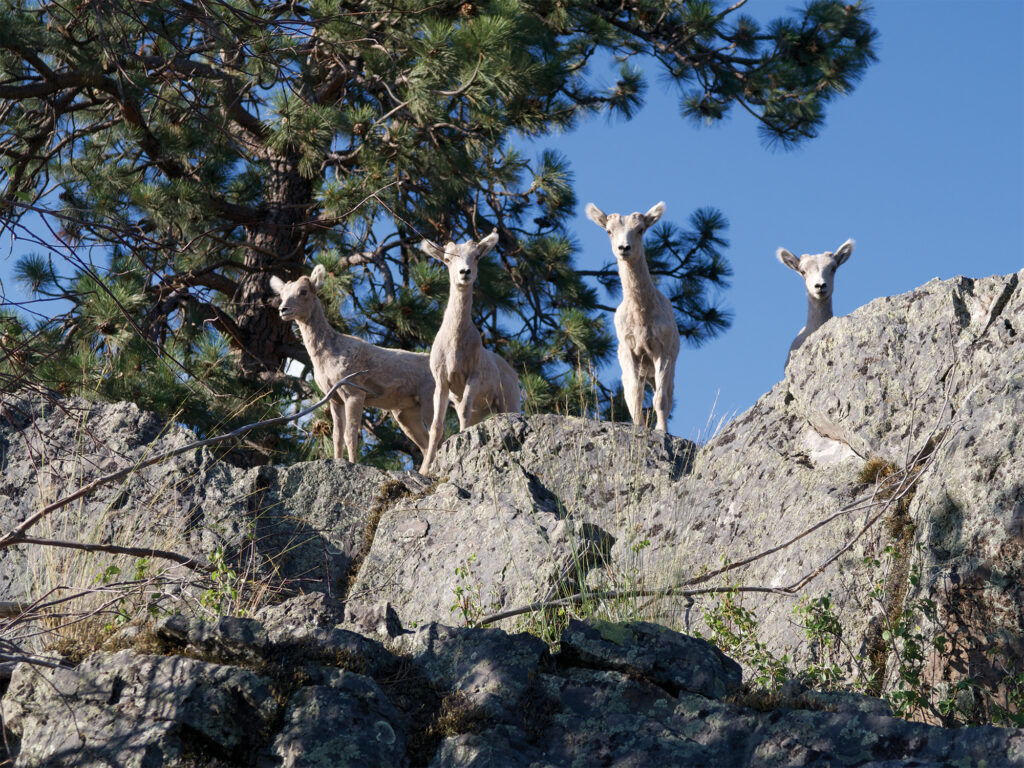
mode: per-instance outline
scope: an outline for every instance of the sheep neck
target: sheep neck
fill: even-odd
[[[314,365],[330,353],[332,342],[335,344],[344,337],[329,325],[321,303],[318,299],[313,301],[309,316],[305,319],[295,318],[304,345]]]
[[[635,259],[627,261],[618,259],[618,267],[623,294],[623,303],[629,302],[638,304],[643,308],[655,306],[655,298],[656,290],[651,277],[646,259],[645,251],[641,248]]]
[[[817,329],[833,316],[832,305],[832,299],[831,295],[827,298],[823,299],[814,299],[808,295],[808,305],[807,320],[805,326],[807,332],[809,333]]]
[[[460,330],[473,325],[472,316],[472,296],[473,292],[472,285],[460,286],[451,281],[448,301],[442,321],[442,327],[453,331]]]

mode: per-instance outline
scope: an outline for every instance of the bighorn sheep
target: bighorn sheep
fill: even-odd
[[[367,372],[356,379],[367,391],[342,386],[329,403],[333,424],[333,442],[335,459],[341,457],[343,441],[351,462],[357,462],[359,434],[364,406],[390,410],[403,431],[424,453],[429,441],[426,425],[432,421],[434,385],[427,354],[379,347],[353,336],[340,333],[329,325],[317,293],[322,286],[326,275],[323,265],[317,265],[310,276],[286,283],[277,277],[271,277],[271,287],[281,298],[279,312],[282,319],[295,321],[313,365],[315,382],[325,392],[345,376],[361,371]]]
[[[835,253],[828,252],[812,255],[804,254],[799,259],[792,253],[784,248],[779,248],[776,255],[781,263],[799,273],[804,279],[808,301],[807,324],[800,331],[793,342],[786,359],[787,367],[793,351],[800,347],[809,336],[833,316],[832,299],[835,272],[852,254],[855,244],[854,240],[850,239],[841,245]]]
[[[680,346],[680,337],[671,302],[654,286],[647,264],[643,243],[643,234],[661,218],[665,207],[664,202],[660,202],[644,214],[637,212],[624,216],[604,213],[591,203],[586,206],[586,215],[609,234],[622,285],[622,301],[614,313],[614,323],[618,340],[617,356],[622,370],[622,381],[627,407],[634,424],[643,425],[643,401],[646,382],[653,379],[653,404],[657,419],[657,429],[667,431],[673,396],[675,366]]]
[[[432,464],[443,436],[447,403],[450,396],[455,405],[461,430],[478,423],[487,413],[502,412],[519,413],[521,393],[517,375],[510,365],[498,355],[483,348],[481,335],[471,318],[473,285],[476,279],[479,260],[497,244],[499,234],[495,231],[478,242],[470,241],[460,244],[450,242],[443,248],[424,240],[420,247],[427,254],[444,262],[449,271],[450,293],[442,323],[433,343],[430,354],[430,367],[434,384],[433,420],[429,432],[429,447],[425,453],[420,471],[426,473]]]

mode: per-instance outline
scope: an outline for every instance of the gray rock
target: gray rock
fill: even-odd
[[[241,472],[222,464],[211,470],[194,513],[201,519],[205,530],[204,541],[207,552],[218,546],[228,547],[243,563],[247,555],[273,568],[275,574],[304,590],[323,590],[334,596],[343,596],[348,587],[349,568],[364,546],[364,537],[370,524],[379,490],[389,476],[381,470],[340,460],[319,460],[286,467],[261,467]]]
[[[632,427],[550,416],[500,415],[448,440],[439,455],[437,474],[442,480],[432,493],[399,501],[382,518],[371,548],[349,595],[358,602],[368,598],[390,600],[407,628],[428,621],[473,620],[481,615],[576,591],[592,570],[606,563],[619,538],[625,548],[636,541],[636,506],[631,499],[645,499],[651,488],[668,486],[685,474],[692,456],[692,442],[638,431]],[[468,612],[455,607],[468,598]]]
[[[907,454],[915,455],[923,449],[931,428],[950,413],[969,390],[977,386],[1003,398],[1010,372],[1019,372],[1023,346],[1018,326],[1024,319],[1018,314],[1022,274],[975,279],[960,277],[944,282],[935,279],[911,293],[877,299],[846,317],[831,319],[806,347],[796,352],[785,381],[801,412],[818,432],[848,444],[860,456],[877,456],[902,464]],[[953,374],[949,403],[944,396],[945,384]]]
[[[314,592],[294,597],[279,604],[262,607],[253,617],[265,626],[269,639],[276,642],[286,639],[294,641],[303,637],[315,629],[332,628],[341,624],[345,617],[345,605],[320,592]]]
[[[493,765],[536,768],[566,768],[585,765],[609,765],[642,768],[658,765],[697,765],[709,768],[766,768],[770,766],[814,766],[818,768],[902,766],[935,767],[957,765],[1024,766],[1024,732],[986,727],[951,731],[876,714],[846,710],[840,712],[788,709],[759,712],[690,693],[674,698],[649,682],[611,671],[571,669],[559,675],[541,675],[541,682],[548,696],[543,727],[532,732],[506,725],[446,738],[431,762],[431,768],[480,768]]]
[[[395,638],[405,633],[396,611],[390,603],[383,601],[373,604],[351,601],[346,606],[344,621],[341,627],[370,637],[387,638]]]
[[[513,468],[497,479],[498,486],[488,489],[480,482],[471,490],[454,481],[440,482],[430,495],[409,497],[394,504],[380,520],[373,543],[348,596],[351,603],[388,601],[395,606],[403,626],[411,628],[429,621],[470,621],[485,613],[542,599],[562,589],[570,588],[596,561],[589,553],[602,546],[592,540],[600,536],[592,531],[590,537],[565,535],[566,525],[556,505],[537,495],[528,474]]]
[[[499,629],[455,628],[432,623],[415,632],[401,637],[391,645],[395,651],[411,658],[436,688],[463,695],[467,704],[494,721],[521,723],[524,702],[530,692],[535,678],[548,653],[547,645],[536,637],[525,634],[511,635]]]
[[[204,655],[237,662],[251,661],[267,653],[270,646],[268,634],[262,624],[252,619],[233,617],[222,617],[209,622],[180,615],[170,615],[158,621],[154,629],[157,636],[174,644]]]
[[[157,418],[130,403],[94,404],[77,398],[49,400],[25,394],[0,394],[0,529],[11,530],[46,502],[55,501],[95,478],[128,466],[147,455],[172,450],[196,440],[191,433],[174,425],[165,427]],[[187,513],[199,479],[212,461],[209,452],[197,451],[180,455],[164,465],[137,470],[124,481],[99,489],[84,500],[62,509],[49,518],[50,530],[62,531],[68,539],[79,533],[84,540],[174,549],[180,544],[191,521]],[[33,593],[33,586],[40,582],[45,589],[46,567],[29,547],[19,546],[4,551],[0,561],[0,600],[20,600]],[[179,511],[166,517],[157,512],[167,509]]]
[[[597,620],[585,622],[570,620],[560,639],[560,658],[580,666],[593,666],[620,671],[645,678],[674,694],[687,691],[714,698],[722,698],[739,690],[741,683],[741,667],[706,641],[684,635],[658,625],[645,622],[618,624]]]
[[[273,742],[272,751],[280,759],[272,764],[286,768],[363,768],[368,765],[383,768],[400,768],[407,765],[405,737],[400,724],[401,716],[390,703],[384,692],[373,680],[351,672],[336,671],[325,684],[303,687],[288,701],[283,726]]]
[[[219,548],[238,572],[254,572],[305,590],[321,590],[337,596],[345,593],[353,560],[362,552],[381,486],[389,478],[386,472],[340,460],[313,461],[294,466],[239,469],[201,448],[135,472],[123,482],[101,487],[84,499],[50,515],[47,525],[68,539],[171,550],[204,561]],[[0,405],[0,526],[8,531],[38,509],[42,499],[54,500],[101,476],[145,458],[195,442],[195,434],[176,425],[167,426],[130,403],[90,403],[80,399],[45,401],[26,395],[3,395]],[[37,549],[18,546],[0,553],[0,600],[17,600],[48,589],[52,562],[39,559]],[[85,575],[87,584],[113,560],[108,554],[93,557],[95,572]]]
[[[552,764],[541,761],[541,752],[529,739],[525,732],[516,727],[503,725],[477,733],[469,733],[445,738],[430,764],[430,768],[491,768],[496,765],[505,768],[541,768]]]
[[[19,736],[18,766],[48,766],[153,768],[188,765],[201,756],[249,764],[256,758],[254,749],[269,732],[279,710],[266,679],[242,669],[175,656],[165,657],[122,651],[115,654],[96,654],[75,668],[38,669],[25,664],[18,665],[3,701],[6,727]]]
[[[177,615],[164,618],[156,624],[155,634],[186,653],[212,658],[224,662],[277,670],[304,667],[304,675],[319,675],[315,668],[321,666],[340,666],[350,670],[380,675],[394,666],[394,658],[381,644],[349,630],[301,623],[292,623],[299,610],[290,610],[286,602],[276,612],[268,611],[264,613],[271,622],[266,626],[253,619],[225,617],[211,621]],[[310,601],[296,598],[291,601],[307,608]],[[315,621],[319,618],[314,614],[310,617]]]
[[[725,560],[744,564],[728,573],[729,582],[763,589],[743,596],[743,607],[757,617],[759,641],[799,669],[813,652],[792,612],[797,599],[830,595],[848,648],[865,656],[880,636],[881,618],[932,599],[936,618],[914,624],[949,639],[947,652],[926,659],[926,671],[940,690],[969,672],[997,691],[1003,674],[1024,658],[1024,439],[1024,274],[935,282],[829,321],[794,354],[785,379],[698,451],[688,442],[622,425],[549,416],[498,416],[459,434],[442,446],[436,487],[411,474],[398,478],[340,461],[238,471],[199,452],[98,494],[73,518],[54,519],[55,524],[93,524],[100,540],[165,541],[204,556],[217,546],[252,567],[338,596],[379,512],[380,521],[343,611],[327,597],[304,596],[260,612],[259,621],[167,619],[159,635],[175,649],[227,663],[123,654],[94,656],[76,668],[42,672],[16,667],[3,705],[8,727],[20,740],[19,765],[68,764],[108,754],[127,765],[182,764],[196,749],[234,763],[249,761],[256,742],[242,740],[223,712],[263,730],[263,760],[297,759],[293,745],[308,741],[331,756],[341,747],[333,732],[308,733],[311,711],[331,711],[332,722],[351,721],[359,754],[436,765],[893,765],[1024,765],[1024,732],[1008,729],[947,730],[890,718],[884,704],[866,697],[805,692],[767,713],[741,706],[742,698],[716,698],[735,688],[735,666],[696,641],[640,623],[569,628],[556,664],[540,640],[503,632],[530,620],[509,617],[498,630],[454,629],[433,622],[473,623],[486,614],[582,589],[618,591],[592,600],[603,615],[642,615],[684,632],[708,631],[702,615],[716,599],[697,595],[634,600],[621,595],[703,579]],[[10,527],[39,505],[35,485],[52,495],[151,450],[191,438],[126,405],[61,404],[59,414],[8,397],[0,424],[0,523]],[[873,493],[860,474],[873,456],[899,467],[929,460],[904,517],[862,528],[875,506],[856,505]],[[0,555],[0,598],[21,597],[34,567],[23,549]],[[473,710],[442,733],[432,729],[444,697]],[[883,572],[864,565],[864,557],[881,558],[887,546],[901,553],[885,573],[882,601],[870,594]],[[268,696],[263,671],[288,684],[287,714]],[[406,750],[380,751],[379,722],[388,722]],[[785,588],[813,574],[797,596]],[[893,674],[890,658],[874,672]],[[51,682],[67,697],[51,698]],[[81,752],[79,731],[93,751]]]

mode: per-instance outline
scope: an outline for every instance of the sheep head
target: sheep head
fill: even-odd
[[[798,258],[785,248],[778,248],[777,257],[781,263],[799,273],[804,279],[808,296],[815,301],[823,301],[831,297],[834,286],[834,276],[836,271],[852,254],[856,242],[851,239],[842,244],[837,251],[811,255],[805,254]]]
[[[612,250],[618,260],[628,261],[643,253],[642,243],[645,232],[661,218],[665,209],[665,202],[659,202],[645,213],[635,212],[624,216],[616,213],[606,214],[590,202],[586,207],[586,216],[607,232],[611,241]]]
[[[460,244],[449,241],[443,248],[429,241],[423,240],[419,246],[425,253],[443,262],[448,268],[452,284],[459,288],[467,288],[472,286],[476,279],[477,275],[479,260],[493,249],[498,241],[498,234],[496,230],[479,241],[470,240]]]
[[[286,282],[275,276],[270,278],[270,286],[281,298],[279,310],[280,317],[284,320],[305,320],[309,318],[317,301],[317,291],[322,287],[326,275],[326,271],[323,265],[318,264],[309,277],[303,276],[294,281]]]

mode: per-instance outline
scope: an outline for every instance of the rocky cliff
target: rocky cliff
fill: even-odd
[[[332,461],[241,470],[201,449],[140,472],[48,520],[48,536],[169,548],[204,560],[220,552],[235,569],[294,590],[323,593],[267,609],[262,620],[209,624],[173,616],[129,643],[121,633],[110,651],[45,673],[18,666],[3,702],[8,727],[20,741],[19,765],[74,764],[82,740],[96,748],[96,764],[205,764],[196,755],[213,755],[224,764],[321,765],[417,765],[721,764],[868,765],[890,759],[937,765],[983,758],[1024,762],[1021,732],[985,729],[953,732],[892,719],[877,699],[803,693],[779,703],[737,699],[734,663],[694,639],[639,622],[624,627],[607,621],[648,619],[688,634],[708,634],[725,595],[753,619],[762,653],[797,671],[824,660],[825,650],[793,609],[828,605],[836,678],[866,686],[905,686],[911,643],[919,643],[918,688],[967,713],[1021,692],[1024,625],[1024,290],[1022,274],[932,282],[909,294],[881,299],[827,324],[792,357],[785,379],[704,446],[623,425],[547,416],[498,416],[445,442],[433,480]],[[2,524],[6,531],[39,505],[107,470],[194,439],[184,430],[163,426],[130,404],[41,403],[22,397],[5,399],[0,428]],[[37,547],[7,549],[0,560],[0,600],[35,595],[69,563],[39,560]],[[492,629],[447,629],[534,603],[569,597],[559,606],[499,618]],[[169,587],[158,612],[195,605],[198,597]],[[341,740],[338,728],[312,729],[311,722],[345,723],[361,736]],[[406,678],[422,688],[422,712],[400,682]],[[605,621],[567,624],[568,616],[583,611]],[[57,697],[76,718],[52,720]],[[554,645],[514,633],[528,628]],[[343,614],[330,598],[348,598]]]
[[[766,590],[744,594],[744,605],[760,618],[760,638],[777,657],[787,654],[799,665],[813,654],[792,611],[797,603],[828,595],[853,656],[869,658],[865,672],[882,675],[894,659],[878,653],[881,637],[907,608],[933,600],[928,637],[948,637],[949,648],[925,662],[938,686],[970,675],[996,685],[1010,672],[1022,674],[1024,623],[1024,289],[1021,275],[932,282],[909,294],[877,300],[847,317],[833,319],[793,356],[785,379],[698,451],[686,441],[611,425],[548,416],[495,418],[448,441],[438,463],[439,482],[431,494],[399,501],[382,520],[351,595],[388,599],[405,621],[449,620],[458,569],[471,562],[472,582],[487,613],[588,588],[655,588],[695,581],[710,570],[764,555],[727,574],[729,584]],[[685,631],[702,628],[702,605],[691,610],[691,597],[672,597],[646,607],[653,616]]]

